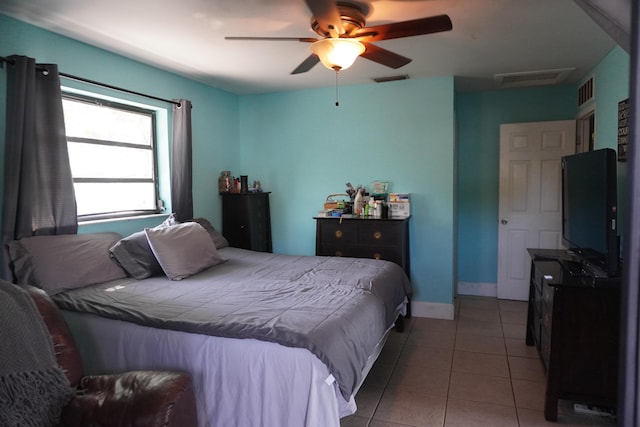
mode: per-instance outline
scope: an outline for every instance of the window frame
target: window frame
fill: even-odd
[[[82,143],[136,149],[147,149],[151,151],[152,163],[152,178],[77,178],[72,176],[73,183],[99,183],[153,183],[155,208],[121,211],[115,211],[77,215],[78,222],[83,222],[106,219],[115,219],[129,217],[135,217],[162,213],[164,209],[160,194],[159,184],[158,155],[157,147],[158,143],[157,116],[157,111],[150,108],[145,108],[127,104],[125,100],[121,102],[103,99],[92,95],[62,91],[62,99],[93,105],[97,105],[145,115],[151,117],[151,143],[148,148],[139,144],[124,142],[70,136],[66,135],[67,144],[71,143]]]

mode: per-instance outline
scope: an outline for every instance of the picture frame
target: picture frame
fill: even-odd
[[[629,135],[629,98],[628,98],[618,103],[618,130],[617,153],[619,162],[627,162],[627,154]]]

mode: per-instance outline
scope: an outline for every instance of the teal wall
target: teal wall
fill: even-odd
[[[340,88],[340,107],[334,106],[334,88],[289,92],[241,97],[240,106],[240,148],[241,173],[260,179],[266,190],[271,190],[271,213],[274,238],[274,251],[299,254],[315,254],[315,222],[311,219],[320,210],[327,195],[344,192],[346,183],[369,185],[374,180],[390,181],[390,191],[411,193],[412,218],[410,222],[412,279],[416,300],[445,303],[452,303],[454,276],[454,149],[454,97],[453,78],[447,77],[347,87]]]
[[[594,100],[584,105],[581,109],[581,113],[595,109],[595,148],[610,148],[617,149],[617,132],[618,120],[617,111],[619,102],[629,97],[630,79],[630,57],[622,48],[616,47],[584,78],[594,77]],[[625,236],[626,217],[627,211],[626,192],[627,162],[617,162],[618,180],[618,230],[623,240]]]
[[[506,123],[574,119],[585,112],[595,108],[596,148],[617,148],[617,112],[618,102],[629,97],[629,55],[617,46],[584,78],[594,76],[595,86],[594,100],[577,111],[577,87],[582,84],[536,88],[457,94],[456,103],[458,134],[458,280],[464,282],[497,283],[499,155],[499,124]],[[618,162],[619,233],[624,237],[626,205],[626,163]]]
[[[217,178],[221,170],[231,170],[234,175],[247,174],[250,180],[259,179],[266,191],[271,191],[274,250],[285,253],[314,254],[315,224],[312,218],[319,210],[328,194],[344,192],[346,181],[367,185],[374,180],[391,181],[391,190],[412,193],[413,217],[410,222],[412,275],[416,300],[451,304],[453,300],[454,266],[454,162],[454,85],[452,77],[340,88],[341,107],[334,106],[335,88],[243,97],[231,94],[125,58],[0,15],[0,55],[20,54],[34,57],[40,62],[55,62],[63,72],[167,99],[186,98],[193,102],[194,176],[194,215],[209,217],[215,226],[220,227],[220,201],[217,195]],[[120,221],[81,227],[81,232],[112,230],[125,234],[156,223],[162,219]],[[5,90],[3,77],[0,81],[0,96]],[[156,104],[143,98],[134,101]]]
[[[33,57],[40,63],[56,63],[62,72],[166,99],[186,98],[192,102],[194,189],[194,215],[211,218],[215,226],[220,226],[219,218],[220,202],[217,193],[217,178],[221,169],[235,169],[237,164],[238,116],[239,98],[235,95],[143,64],[86,44],[23,23],[0,14],[0,55],[5,57],[14,54]],[[162,220],[157,218],[149,221],[125,221],[87,227],[90,232],[102,229],[108,229],[125,234],[137,226],[150,226]],[[170,119],[172,105],[117,92],[110,92],[111,96],[116,96],[167,110]],[[5,105],[4,100],[0,106],[0,148],[4,147]],[[62,84],[108,94],[108,91],[62,79]],[[6,99],[6,84],[5,71],[0,69],[0,99]],[[170,149],[166,143],[161,149],[161,155],[167,163]],[[168,173],[165,167],[163,185],[167,188]]]
[[[629,97],[630,56],[622,49],[618,47],[610,52],[585,78],[594,77],[594,100],[584,105],[580,112],[595,108],[596,125],[595,130],[595,148],[610,148],[617,149],[617,131],[618,121],[617,116],[618,102]]]
[[[0,56],[15,54],[32,56],[42,63],[55,62],[63,72],[169,99],[186,98],[193,102],[194,178],[194,215],[208,217],[216,227],[220,227],[220,201],[217,195],[217,177],[223,169],[261,181],[265,190],[271,192],[274,250],[281,253],[314,254],[315,224],[312,217],[317,213],[328,194],[344,192],[346,182],[368,185],[375,180],[390,180],[392,191],[411,193],[413,216],[410,223],[412,280],[417,301],[452,304],[455,281],[496,282],[497,272],[497,240],[499,123],[569,119],[576,118],[576,85],[455,94],[453,77],[412,80],[340,88],[340,107],[334,105],[335,88],[329,88],[246,96],[238,96],[120,56],[0,15]],[[597,143],[615,144],[616,104],[628,94],[628,56],[617,48],[596,67]],[[82,232],[113,230],[125,235],[161,221],[157,218],[112,222],[82,227]],[[124,94],[111,94],[162,109],[171,118],[170,105]],[[169,143],[162,146],[162,177],[166,188]],[[5,104],[0,102],[0,151],[4,145]],[[0,99],[6,99],[6,79],[0,75]],[[62,80],[63,84],[95,91],[101,90]]]
[[[458,280],[464,282],[497,283],[497,277],[499,179],[499,125],[505,123],[512,123],[575,119],[576,113],[576,86],[572,85],[511,89],[498,91],[461,93],[456,95],[456,105],[458,132]]]

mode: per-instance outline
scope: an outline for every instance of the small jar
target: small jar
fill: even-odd
[[[219,178],[219,193],[226,193],[230,192],[231,188],[231,172],[229,171],[222,171]]]

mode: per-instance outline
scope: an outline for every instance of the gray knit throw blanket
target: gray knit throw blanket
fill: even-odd
[[[24,289],[5,281],[0,281],[0,426],[35,426],[40,427],[57,425],[62,408],[68,403],[74,392],[62,370],[57,364],[50,335],[31,297]]]

